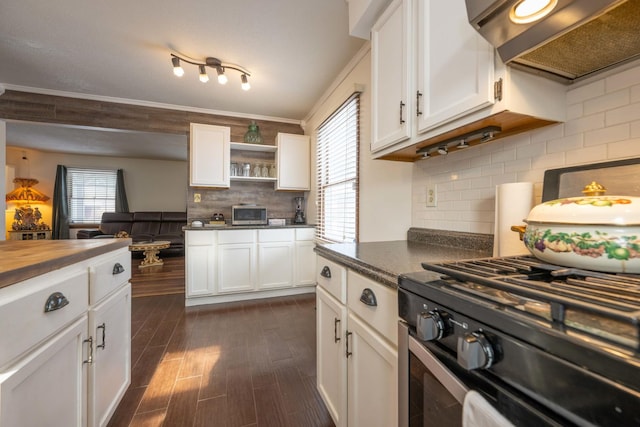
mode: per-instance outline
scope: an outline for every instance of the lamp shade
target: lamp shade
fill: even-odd
[[[6,202],[18,202],[39,203],[48,201],[51,198],[32,187],[38,183],[38,180],[30,178],[15,178],[12,182],[20,184],[20,186],[6,195]]]

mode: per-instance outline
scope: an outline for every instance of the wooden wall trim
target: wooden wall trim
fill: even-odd
[[[202,123],[231,127],[231,141],[242,141],[251,119],[240,117],[236,117],[143,106],[128,104],[84,99],[9,90],[0,96],[0,119],[88,127],[184,135],[188,135],[190,123]],[[281,132],[303,134],[303,130],[300,125],[296,124],[265,120],[256,120],[265,141],[270,144],[274,144],[276,133]]]

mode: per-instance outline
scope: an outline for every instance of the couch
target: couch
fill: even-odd
[[[160,255],[184,255],[184,233],[182,228],[187,225],[187,219],[186,212],[131,212],[127,213],[115,212],[103,212],[99,229],[83,230],[78,230],[77,239],[114,237],[118,234],[126,233],[134,242],[165,240],[171,242],[169,248],[161,250]]]

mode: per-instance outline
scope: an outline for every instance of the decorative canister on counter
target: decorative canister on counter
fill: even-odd
[[[263,144],[263,139],[260,132],[258,125],[253,120],[249,125],[247,131],[244,136],[244,142],[254,144]]]

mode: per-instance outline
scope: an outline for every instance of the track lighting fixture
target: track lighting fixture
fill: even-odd
[[[199,78],[201,82],[205,83],[209,81],[209,77],[206,71],[206,67],[210,67],[216,69],[218,83],[223,85],[227,83],[228,78],[225,72],[229,69],[237,71],[241,74],[241,88],[246,91],[250,89],[250,85],[248,79],[250,75],[249,71],[242,67],[234,64],[223,63],[219,59],[212,57],[207,57],[204,62],[198,62],[183,58],[171,53],[173,69],[174,74],[179,77],[184,76],[184,70],[181,66],[181,61],[198,66],[199,70]]]
[[[448,153],[448,148],[445,146],[440,146],[437,150],[438,153],[442,155],[447,155]]]
[[[465,148],[469,147],[469,145],[465,139],[462,139],[458,145],[457,144],[457,148],[462,149],[460,148]]]
[[[475,130],[424,146],[416,150],[416,155],[422,155],[422,158],[427,158],[437,153],[438,154],[444,155],[448,154],[450,150],[456,151],[456,150],[469,147],[495,139],[497,134],[501,133],[502,129],[498,126],[490,126],[492,125]]]

